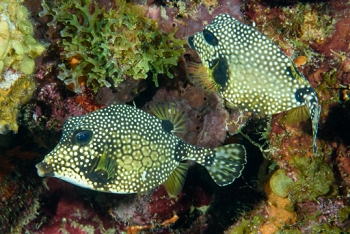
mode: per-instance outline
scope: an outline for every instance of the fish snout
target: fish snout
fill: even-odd
[[[36,164],[37,172],[40,177],[51,176],[55,175],[54,174],[53,167],[51,165],[44,162],[43,162]]]

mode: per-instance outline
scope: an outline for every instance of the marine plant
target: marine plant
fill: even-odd
[[[2,0],[0,3],[0,134],[4,134],[11,130],[15,132],[18,130],[17,119],[17,115],[19,106],[26,102],[31,96],[35,86],[31,75],[34,71],[35,65],[34,59],[42,54],[46,50],[44,46],[36,41],[33,36],[33,27],[32,23],[29,19],[29,14],[27,8],[22,5],[23,0]]]
[[[174,38],[174,33],[165,35],[157,29],[157,22],[145,17],[142,8],[122,0],[117,0],[112,8],[108,10],[104,7],[100,7],[91,0],[84,0],[72,1],[64,0],[50,7],[45,1],[42,5],[44,9],[39,15],[44,16],[48,15],[54,17],[48,25],[53,27],[64,26],[60,33],[62,40],[59,44],[62,50],[61,55],[63,62],[59,67],[61,71],[57,78],[62,80],[76,92],[81,92],[81,84],[85,83],[92,86],[95,92],[101,87],[116,87],[128,77],[136,79],[146,79],[150,71],[153,75],[153,80],[158,87],[158,74],[164,74],[170,78],[174,77],[169,70],[172,66],[176,65],[179,57],[184,51],[183,47],[184,41]]]

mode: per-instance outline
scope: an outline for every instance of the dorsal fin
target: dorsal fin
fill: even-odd
[[[171,102],[169,103],[152,103],[148,105],[149,110],[158,118],[163,121],[162,122],[162,126],[165,132],[176,133],[184,134],[186,131],[186,114],[182,112],[177,110],[176,105],[176,104]]]

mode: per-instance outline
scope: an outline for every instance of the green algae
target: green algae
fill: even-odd
[[[287,227],[283,228],[283,230],[280,230],[275,233],[277,234],[302,234],[302,233],[299,229],[291,227]]]
[[[158,86],[158,74],[164,74],[170,78],[174,77],[169,70],[171,67],[176,65],[179,57],[184,51],[183,45],[185,41],[174,38],[174,33],[167,35],[158,30],[156,22],[144,16],[145,12],[142,8],[132,4],[126,3],[125,0],[116,0],[115,6],[107,11],[103,8],[99,8],[97,4],[91,0],[82,0],[72,1],[64,0],[54,6],[50,7],[45,3],[42,4],[44,9],[40,14],[40,16],[48,15],[53,17],[52,21],[47,25],[56,27],[63,25],[62,31],[60,32],[63,39],[59,46],[62,47],[61,57],[64,62],[58,66],[61,71],[58,77],[67,85],[73,86],[74,92],[81,92],[80,83],[86,80],[87,85],[92,85],[95,92],[102,86],[110,87],[112,86],[116,87],[128,77],[136,79],[146,79],[150,71],[153,75],[153,80],[156,86]]]
[[[322,225],[316,224],[313,225],[311,231],[311,233],[319,233],[336,234],[341,234],[346,233],[338,227],[330,226],[327,224],[323,223]]]
[[[296,156],[291,158],[291,164],[297,171],[297,181],[290,187],[290,191],[294,200],[298,202],[307,201],[305,200],[316,201],[317,196],[326,195],[332,192],[332,185],[335,181],[332,169],[330,167],[321,157],[310,158],[304,157],[298,157]]]
[[[270,187],[274,194],[281,197],[287,197],[289,193],[289,189],[293,183],[294,183],[292,179],[286,175],[286,171],[282,169],[278,169],[272,176],[270,180]]]
[[[254,216],[252,220],[245,219],[243,218],[239,225],[232,228],[229,232],[229,234],[236,234],[255,233],[259,233],[259,229],[260,225],[266,220],[262,217],[264,216],[257,215],[255,216]]]
[[[283,169],[278,169],[272,176],[270,180],[270,185],[273,192],[277,195],[281,197],[285,197],[290,195],[293,201],[300,202],[306,201],[308,200],[312,201],[316,201],[316,198],[322,195],[326,195],[332,192],[332,183],[335,181],[333,173],[329,165],[320,157],[311,158],[295,156],[291,158],[290,163],[293,169],[293,173],[296,177],[296,180],[294,181],[286,175],[287,171]]]
[[[338,215],[340,222],[343,222],[349,218],[350,214],[350,207],[345,207],[343,208],[338,211]]]

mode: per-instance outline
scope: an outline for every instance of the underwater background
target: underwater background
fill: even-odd
[[[132,0],[55,0],[51,1],[33,0],[0,0],[0,225],[0,233],[264,233],[350,233],[350,227],[350,44],[350,2],[334,0],[315,1],[271,0]],[[182,190],[177,196],[169,196],[163,185],[144,194],[109,194],[85,189],[55,178],[40,178],[35,167],[59,143],[64,122],[71,117],[84,115],[112,104],[128,103],[146,111],[149,104],[172,101],[182,113],[186,113],[187,129],[179,138],[192,145],[214,148],[224,144],[235,143],[243,144],[247,152],[247,163],[241,177],[228,186],[218,187],[203,166],[192,163]],[[317,156],[313,150],[312,120],[302,111],[291,110],[268,116],[242,110],[226,108],[223,97],[206,82],[195,83],[204,74],[193,65],[201,62],[197,52],[187,44],[187,38],[200,31],[218,15],[225,13],[258,30],[281,49],[290,59],[298,71],[304,75],[318,96],[318,103],[321,107],[317,139]]]

